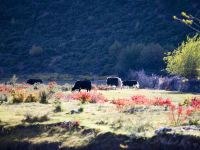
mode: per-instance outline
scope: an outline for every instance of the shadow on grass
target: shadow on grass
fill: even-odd
[[[111,132],[103,133],[94,132],[94,129],[84,129],[84,127],[80,128],[75,131],[61,130],[52,130],[55,126],[55,124],[50,124],[46,125],[27,125],[29,126],[21,125],[12,128],[4,129],[4,127],[0,125],[0,150],[25,150],[29,149],[34,150],[59,150],[57,149],[66,150],[120,150],[124,149],[131,150],[170,150],[200,150],[200,138],[192,136],[181,135],[173,134],[167,134],[163,135],[155,136],[151,138],[131,138],[127,136],[123,135],[117,135]],[[37,143],[39,144],[34,144],[29,141],[25,141],[24,139],[30,139],[42,135],[43,133],[47,133],[47,136],[51,137],[52,136],[59,133],[61,135],[69,132],[73,132],[69,136],[75,132],[83,135],[86,134],[94,134],[94,138],[84,147],[76,147],[72,148],[68,145],[62,146],[62,141],[56,142],[49,142],[47,141]]]

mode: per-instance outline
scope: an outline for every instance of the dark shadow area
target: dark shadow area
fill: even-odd
[[[81,127],[75,131],[64,130],[60,131],[53,129],[56,124],[50,124],[46,125],[27,125],[29,126],[22,125],[7,129],[4,129],[2,125],[0,125],[0,150],[25,150],[29,149],[34,150],[56,150],[60,149],[65,150],[119,150],[123,149],[132,150],[186,150],[200,150],[200,138],[198,137],[186,135],[171,134],[167,134],[155,136],[151,138],[146,138],[130,137],[123,135],[117,135],[110,132],[98,134],[98,131],[94,131],[93,129],[84,129],[84,127]],[[73,148],[65,146],[66,147],[60,147],[63,141],[55,142],[42,142],[38,144],[34,144],[30,142],[23,141],[23,139],[36,137],[44,133],[48,133],[48,136],[52,136],[56,133],[64,134],[70,132],[71,132],[70,136],[74,132],[80,132],[83,136],[86,134],[93,134],[95,138],[93,138],[89,144],[84,147],[77,147]]]

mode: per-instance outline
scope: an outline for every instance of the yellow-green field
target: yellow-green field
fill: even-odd
[[[187,98],[190,98],[196,96],[200,96],[200,94],[188,93],[184,93],[173,91],[158,90],[142,89],[124,89],[120,90],[116,90],[104,91],[99,91],[109,99],[126,98],[130,98],[131,96],[138,95],[143,95],[150,98],[156,97],[169,98],[173,100],[173,102],[178,103],[183,101]]]
[[[98,137],[107,133],[118,136],[118,135],[122,135],[130,137],[134,136],[139,137],[152,138],[155,134],[155,130],[162,127],[167,127],[172,125],[169,119],[169,112],[164,110],[164,108],[156,107],[156,106],[146,110],[146,108],[142,106],[138,108],[146,111],[128,113],[118,109],[115,105],[108,102],[101,104],[97,104],[89,103],[83,104],[79,101],[73,100],[68,101],[66,100],[61,100],[61,104],[62,112],[54,112],[54,99],[50,99],[48,104],[32,103],[6,104],[0,105],[0,124],[1,130],[5,130],[7,132],[2,132],[0,138],[0,142],[3,143],[6,149],[5,143],[18,142],[26,142],[34,144],[39,144],[47,142],[50,143],[59,143],[59,148],[67,148],[71,147],[75,148],[86,147]],[[143,95],[150,98],[157,97],[170,98],[176,104],[183,102],[186,98],[190,98],[196,96],[200,96],[198,94],[174,92],[158,90],[136,89],[117,89],[119,90],[98,91],[111,101],[111,100],[121,98],[129,98],[134,95]],[[56,126],[49,127],[49,125],[60,122],[64,122],[65,121],[79,121],[81,128],[72,132]],[[46,116],[50,119],[39,122],[36,121],[31,123],[23,121],[27,115],[35,116],[39,117],[42,116]],[[183,135],[191,135],[200,136],[200,131],[189,131],[186,133],[180,133]],[[83,112],[72,114],[69,112],[83,107]],[[117,148],[124,147],[119,142]],[[192,116],[198,119],[199,113]],[[66,94],[70,94],[72,92],[65,92]],[[112,137],[107,137],[108,141]],[[111,145],[110,149],[113,149],[112,144]]]

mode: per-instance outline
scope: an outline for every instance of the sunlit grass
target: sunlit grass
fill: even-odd
[[[173,102],[178,103],[183,101],[187,98],[190,98],[196,96],[200,96],[200,95],[191,93],[184,93],[173,91],[158,90],[140,89],[122,89],[124,90],[119,89],[118,90],[102,91],[98,91],[100,92],[109,99],[126,98],[130,98],[131,96],[138,95],[143,95],[149,98],[160,97],[164,98],[168,98],[172,99]]]
[[[32,125],[46,125],[59,122],[70,121],[79,121],[81,126],[90,129],[94,129],[100,133],[104,133],[109,132],[117,134],[131,135],[134,134],[140,136],[151,137],[154,135],[154,131],[159,128],[165,126],[170,126],[168,111],[164,111],[164,108],[157,108],[156,106],[146,111],[138,112],[132,114],[128,113],[121,112],[115,105],[108,102],[102,104],[94,103],[96,104],[90,103],[83,104],[79,101],[73,100],[70,101],[66,100],[61,100],[62,111],[56,113],[52,110],[54,110],[54,104],[53,106],[54,99],[50,99],[48,104],[34,103],[5,104],[0,105],[0,118],[1,124],[4,124],[6,128],[14,127],[18,125],[23,125],[27,126]],[[70,133],[56,127],[49,130],[44,130],[34,129],[33,131],[30,129],[16,131],[16,133],[11,135],[5,136],[4,138],[0,138],[0,141],[13,139],[15,140],[30,141],[28,142],[38,143],[46,141],[51,142],[62,142],[61,147],[66,145],[74,147],[82,146],[87,145],[92,138],[94,138],[94,134],[84,136],[79,132]],[[136,89],[117,89],[119,90],[100,91],[104,96],[110,100],[120,98],[129,98],[134,95],[143,95],[150,98],[156,97],[171,98],[173,102],[178,103],[183,102],[186,98],[200,95],[196,95],[189,93],[183,93],[164,91],[158,90]],[[38,116],[46,114],[48,116],[49,120],[42,122],[24,123],[22,120],[25,118],[26,114],[30,114],[33,116]],[[71,110],[76,110],[80,108],[83,108],[83,112],[75,114],[70,114]],[[199,136],[198,133],[193,132],[190,134]],[[68,94],[71,92],[67,92]],[[51,134],[48,132],[52,132]]]

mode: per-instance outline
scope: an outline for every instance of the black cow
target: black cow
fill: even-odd
[[[127,81],[123,81],[123,86],[127,86],[132,87],[139,88],[139,84],[138,81],[134,80],[125,80]]]
[[[110,86],[122,87],[122,82],[121,78],[117,77],[108,77],[107,80],[107,85]]]
[[[44,82],[40,79],[28,79],[26,83],[32,85],[34,85],[36,83],[40,83],[40,84]]]
[[[76,82],[73,88],[72,87],[72,91],[77,90],[81,91],[79,90],[83,89],[87,89],[85,90],[90,91],[92,89],[92,85],[90,80],[84,80],[80,81],[76,81]]]

